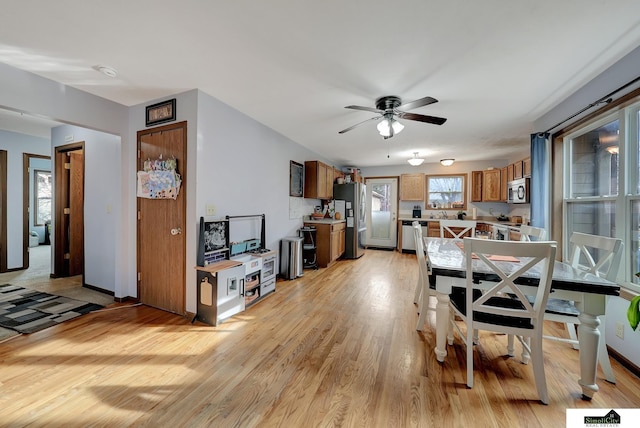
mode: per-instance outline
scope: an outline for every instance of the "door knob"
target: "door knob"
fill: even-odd
[[[172,228],[171,231],[172,236],[173,235],[177,235],[182,233],[181,228]]]

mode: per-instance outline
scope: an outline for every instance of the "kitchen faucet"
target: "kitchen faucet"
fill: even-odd
[[[447,219],[448,217],[447,213],[445,213],[447,212],[443,210],[442,212],[441,210],[441,213],[444,219]]]

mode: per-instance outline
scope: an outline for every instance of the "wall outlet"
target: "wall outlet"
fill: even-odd
[[[616,322],[616,331],[615,333],[618,338],[623,339],[624,339],[624,324],[619,322]]]
[[[211,216],[215,215],[216,210],[215,209],[215,205],[206,205],[206,214],[207,216]]]

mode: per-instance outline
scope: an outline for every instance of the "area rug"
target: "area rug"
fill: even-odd
[[[28,289],[22,287],[9,284],[0,285],[0,326],[24,333],[32,333],[61,323],[93,311],[104,308],[100,305]]]

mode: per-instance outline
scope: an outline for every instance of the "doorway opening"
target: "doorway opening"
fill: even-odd
[[[367,206],[369,211],[367,217],[367,247],[372,247],[392,249],[397,246],[397,235],[398,181],[397,177],[390,177],[386,178],[370,178],[366,179],[367,199]]]

